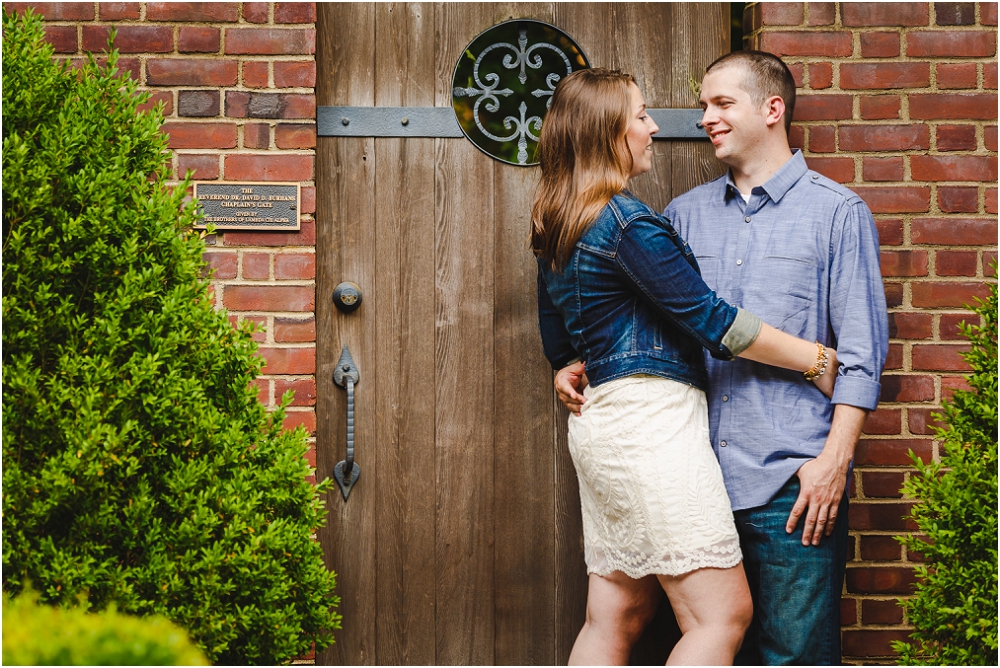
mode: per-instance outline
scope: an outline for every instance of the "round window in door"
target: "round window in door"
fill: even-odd
[[[453,107],[463,132],[478,148],[495,159],[512,164],[526,166],[537,164],[535,150],[543,121],[557,83],[570,72],[589,67],[589,63],[581,48],[570,36],[551,25],[533,20],[512,20],[493,26],[479,35],[466,47],[456,66],[453,81]]]

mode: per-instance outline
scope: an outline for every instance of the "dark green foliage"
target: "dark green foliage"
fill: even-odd
[[[127,77],[116,75],[113,53],[106,68],[89,63],[80,75],[54,63],[37,18],[16,19],[4,14],[3,58],[3,587],[14,595],[30,579],[44,602],[72,604],[86,591],[87,605],[101,611],[113,601],[121,612],[162,615],[185,627],[210,660],[225,663],[279,663],[332,642],[331,629],[339,628],[333,574],[326,570],[313,532],[325,518],[320,493],[308,480],[305,433],[281,431],[283,410],[269,417],[250,384],[261,368],[248,326],[234,331],[224,313],[215,311],[202,278],[204,241],[190,229],[196,215],[182,188],[164,186],[170,174],[160,112],[136,113],[145,98]]]
[[[910,513],[926,540],[913,535],[900,539],[911,550],[922,554],[926,563],[916,568],[920,579],[915,597],[901,600],[909,620],[914,626],[913,643],[894,643],[902,663],[909,665],[998,665],[998,562],[997,543],[998,519],[998,415],[997,284],[991,285],[991,296],[975,308],[981,319],[981,326],[962,325],[962,332],[973,346],[965,358],[973,368],[968,380],[973,390],[956,392],[939,417],[948,427],[937,431],[943,447],[942,462],[925,465],[913,456],[917,470],[902,490],[918,500]]]
[[[112,609],[97,613],[87,613],[81,608],[64,608],[37,604],[37,593],[28,590],[12,600],[3,594],[3,664],[8,665],[207,665],[204,656],[189,640],[185,631],[162,617],[155,616],[140,618],[121,614]]]

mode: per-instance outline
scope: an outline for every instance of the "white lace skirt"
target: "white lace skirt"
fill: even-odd
[[[705,567],[728,568],[741,562],[739,542],[721,470],[710,444],[706,399],[703,391],[675,381],[648,375],[635,375],[587,389],[581,417],[569,416],[569,449],[578,475],[581,499],[587,572],[605,575],[618,570],[635,579],[651,574],[678,575]]]

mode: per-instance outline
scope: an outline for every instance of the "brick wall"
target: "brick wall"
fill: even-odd
[[[227,308],[231,320],[249,319],[266,328],[255,336],[267,365],[258,381],[260,401],[273,407],[287,389],[295,390],[295,400],[286,417],[285,426],[304,425],[311,435],[315,429],[315,171],[315,3],[134,2],[24,3],[3,3],[8,11],[32,7],[46,19],[46,35],[60,56],[81,63],[85,52],[103,52],[111,26],[117,30],[115,45],[121,54],[118,66],[152,93],[150,105],[162,102],[176,179],[190,170],[198,181],[288,181],[301,183],[301,230],[297,232],[224,232],[208,238],[207,262],[214,271],[212,283],[217,306]]]
[[[913,529],[903,518],[910,504],[898,491],[911,470],[906,452],[910,449],[926,460],[940,454],[929,433],[930,415],[955,388],[967,387],[960,373],[968,368],[957,353],[966,349],[955,325],[969,314],[961,307],[987,292],[986,282],[996,280],[988,265],[997,255],[997,5],[993,3],[856,3],[748,3],[744,17],[745,45],[779,54],[790,67],[799,85],[792,142],[803,150],[809,166],[858,192],[872,208],[879,229],[883,277],[890,314],[890,348],[880,408],[870,416],[857,451],[850,518],[852,545],[842,609],[845,661],[878,662],[891,658],[890,640],[907,638],[907,626],[895,599],[910,592],[914,578],[911,563],[920,556],[906,553],[892,536]]]

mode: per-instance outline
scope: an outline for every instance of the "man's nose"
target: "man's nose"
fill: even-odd
[[[718,122],[718,118],[716,114],[712,112],[710,108],[705,108],[701,121],[697,124],[700,129],[710,129],[712,125],[716,124]]]

